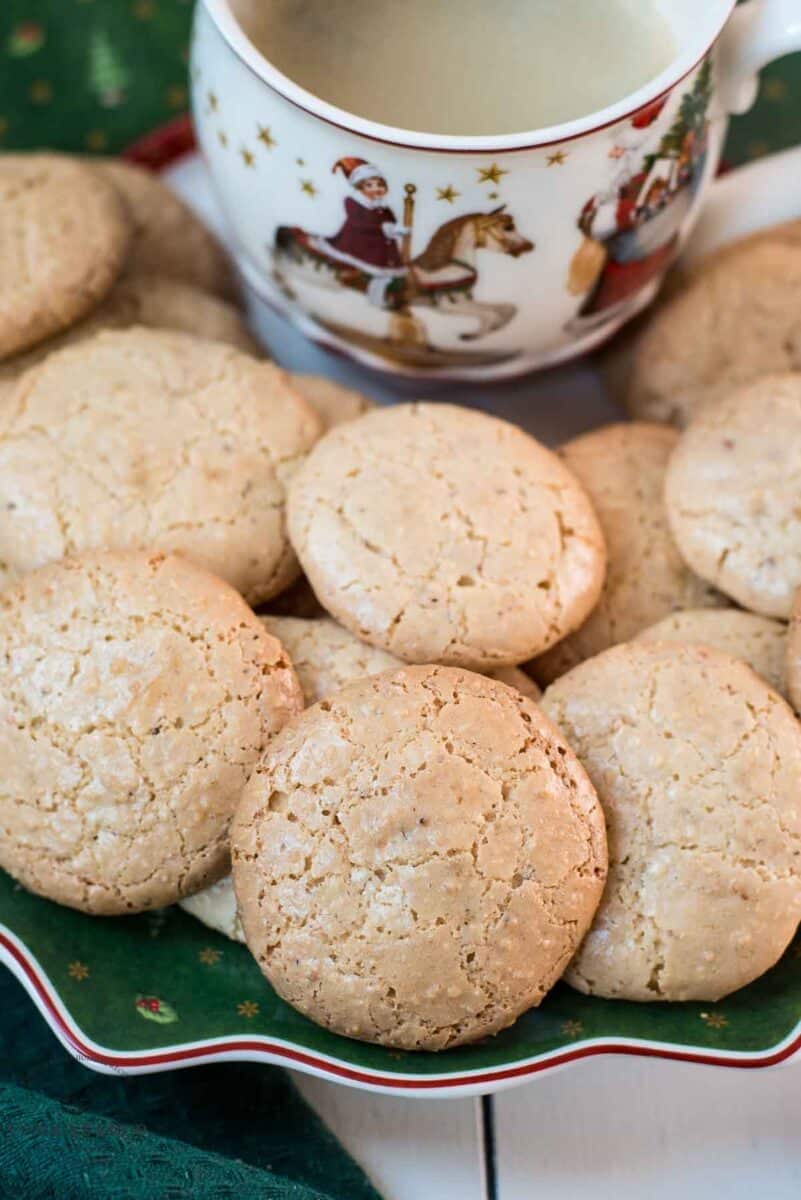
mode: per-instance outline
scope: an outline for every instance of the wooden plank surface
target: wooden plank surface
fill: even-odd
[[[477,1102],[470,1099],[442,1100],[395,1097],[359,1092],[341,1085],[297,1074],[293,1077],[300,1091],[363,1168],[386,1200],[485,1200],[483,1169],[476,1119]]]
[[[588,1200],[720,1200],[797,1200],[801,1193],[801,1064],[792,1064],[768,1070],[735,1070],[649,1060],[610,1057],[591,1060],[494,1098],[498,1172],[498,1200]]]

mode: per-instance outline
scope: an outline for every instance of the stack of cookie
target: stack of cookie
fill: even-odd
[[[36,156],[0,158],[0,263],[0,450],[0,864],[32,892],[102,917],[176,903],[248,946],[279,995],[335,1032],[399,1047],[441,1049],[497,1032],[541,1000],[560,977],[592,994],[647,1000],[716,998],[753,980],[780,957],[801,919],[801,727],[777,686],[801,701],[801,638],[784,625],[796,584],[797,516],[785,477],[801,436],[793,421],[799,393],[773,385],[771,418],[757,438],[758,406],[750,392],[684,433],[638,421],[577,438],[557,456],[512,424],[455,405],[414,403],[383,410],[322,380],[293,378],[258,356],[227,296],[231,280],[221,251],[156,182],[131,168]]]

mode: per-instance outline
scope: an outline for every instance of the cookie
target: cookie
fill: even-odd
[[[229,821],[250,772],[270,738],[302,705],[300,688],[285,653],[232,588],[180,558],[141,553],[105,553],[43,568],[0,594],[0,865],[30,890],[65,905],[98,914],[122,914],[168,904],[221,876],[228,866]]]
[[[522,695],[535,702],[539,702],[542,694],[541,690],[534,680],[523,670],[517,667],[503,667],[490,673],[491,677],[519,691]]]
[[[94,159],[92,165],[97,174],[117,191],[128,211],[133,228],[133,237],[126,269],[127,274],[159,274],[228,299],[235,298],[237,290],[231,262],[222,246],[186,204],[152,172],[142,167],[117,159]]]
[[[787,650],[784,676],[786,689],[788,697],[797,712],[801,714],[801,590],[795,594],[787,641]]]
[[[777,961],[795,934],[801,915],[801,727],[784,701],[745,664],[706,646],[638,642],[611,649],[575,668],[546,691],[542,705],[586,767],[604,808],[609,840],[609,880],[595,921],[564,978],[584,993],[631,1000],[716,1001],[760,976]]]
[[[120,272],[131,240],[131,223],[114,189],[83,164],[52,154],[8,154],[0,156],[0,359],[16,354],[80,320],[106,295]]]
[[[801,583],[801,509],[799,505],[799,465],[801,461],[801,374],[769,375],[705,407],[678,443],[667,472],[665,498],[672,531],[680,551],[691,568],[745,608],[772,617],[789,619],[795,590]]]
[[[711,259],[706,268],[691,276],[690,283],[656,313],[636,347],[626,401],[628,411],[638,418],[672,422],[683,427],[709,402],[768,373],[801,369],[801,310],[797,301],[801,291],[801,241],[750,240]]]
[[[362,394],[346,387],[326,377],[307,374],[292,374],[293,385],[316,412],[327,430],[336,425],[355,419],[375,407],[374,402]]]
[[[330,618],[310,620],[264,616],[260,619],[268,632],[281,643],[297,675],[306,705],[311,705],[339,691],[354,680],[395,668],[402,664],[392,656],[360,642]],[[181,907],[203,923],[235,940],[245,941],[238,915],[231,875],[211,887],[184,900]]]
[[[208,293],[162,276],[125,276],[117,282],[104,300],[84,319],[58,335],[0,363],[0,404],[3,397],[25,371],[41,362],[49,354],[80,341],[104,329],[125,328],[135,325],[191,333],[200,337],[225,342],[257,357],[264,357],[264,353],[249,332],[240,312],[232,305]]]
[[[272,740],[239,805],[231,833],[234,879],[246,940],[268,980],[283,998],[315,1021],[341,1034],[404,1049],[439,1050],[498,1032],[543,998],[567,965],[597,906],[604,884],[606,856],[603,815],[581,764],[534,704],[499,683],[455,668],[407,667],[357,682],[305,712]]]
[[[785,691],[785,659],[787,654],[788,636],[787,626],[781,622],[755,614],[733,609],[719,609],[707,608],[675,613],[638,634],[636,640],[690,643],[699,643],[713,647],[745,662],[766,682],[782,695]]]
[[[631,391],[631,377],[641,338],[651,323],[673,297],[681,293],[707,270],[733,256],[737,258],[745,248],[767,242],[782,245],[801,246],[801,219],[761,229],[737,241],[728,243],[690,264],[681,261],[672,267],[662,286],[656,303],[624,327],[596,356],[596,362],[608,394],[630,412],[634,419],[675,419],[671,406],[657,405],[655,411],[649,409],[650,399],[642,396],[641,388]],[[686,424],[687,417],[680,414],[677,423]]]
[[[609,425],[564,444],[560,453],[566,465],[583,484],[595,507],[607,546],[608,568],[599,603],[581,628],[534,663],[532,669],[539,682],[547,684],[578,663],[615,644],[626,641],[645,628],[676,610],[722,604],[720,595],[685,566],[671,535],[663,498],[665,472],[671,453],[679,440],[677,432],[665,426],[643,423]]]
[[[286,651],[298,677],[306,706],[311,705],[336,693],[355,680],[396,668],[402,665],[395,657],[359,641],[330,618],[311,620],[263,616],[262,621],[268,632],[278,639]],[[245,941],[238,913],[231,875],[183,901],[180,905],[201,922],[235,940]],[[496,678],[537,701],[541,694],[533,680],[516,668],[503,668],[494,674]]]
[[[380,409],[333,429],[320,441],[291,483],[288,510],[289,535],[314,591],[326,609],[357,636],[407,661],[444,663],[486,670],[522,662],[568,634],[583,622],[599,597],[606,555],[598,522],[583,488],[557,457],[517,427],[483,413],[445,404],[415,403]]]
[[[179,334],[135,328],[105,332],[51,356],[22,378],[0,409],[0,569],[15,575],[91,548],[123,549],[148,548],[181,554],[230,582],[252,605],[267,599],[294,580],[298,566],[287,538],[284,515],[286,483],[320,432],[318,420],[278,368],[218,343]]]

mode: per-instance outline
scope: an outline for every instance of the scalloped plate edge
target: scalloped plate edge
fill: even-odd
[[[263,1036],[218,1038],[169,1046],[154,1051],[126,1052],[103,1047],[88,1037],[73,1020],[41,965],[22,942],[6,927],[0,924],[0,959],[21,983],[54,1034],[73,1057],[87,1067],[100,1073],[126,1075],[144,1074],[220,1061],[257,1061],[287,1067],[377,1093],[452,1097],[484,1094],[515,1087],[531,1077],[600,1054],[633,1055],[744,1069],[766,1068],[786,1062],[801,1049],[801,1020],[784,1040],[767,1050],[752,1052],[718,1052],[645,1040],[600,1038],[583,1040],[567,1051],[559,1050],[478,1072],[454,1072],[435,1075],[394,1074],[357,1069],[341,1059],[302,1050],[296,1044]]]

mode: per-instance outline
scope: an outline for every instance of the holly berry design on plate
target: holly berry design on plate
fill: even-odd
[[[178,1020],[177,1012],[169,1003],[155,996],[149,995],[138,995],[135,1002],[136,1011],[144,1018],[162,1024],[174,1023]]]
[[[45,33],[42,26],[34,22],[21,22],[12,29],[7,42],[7,51],[10,56],[16,58],[22,58],[30,56],[40,49],[45,39]]]

